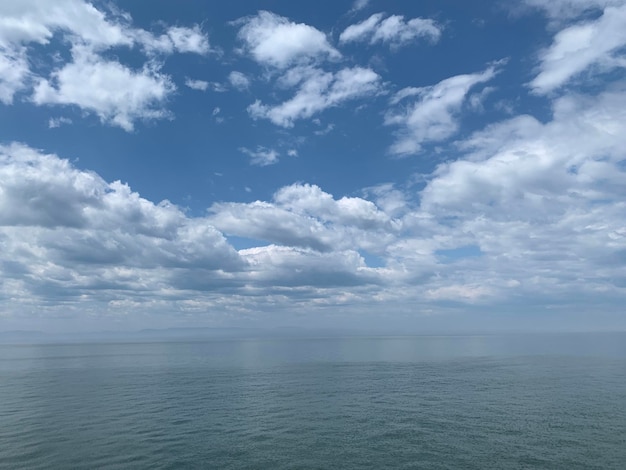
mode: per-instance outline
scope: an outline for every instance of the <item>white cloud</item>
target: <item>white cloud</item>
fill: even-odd
[[[401,191],[394,187],[393,183],[384,183],[373,187],[367,188],[364,193],[373,197],[373,202],[386,213],[393,217],[396,217],[407,212],[409,207],[407,196]]]
[[[249,52],[256,61],[261,64],[279,68],[284,68],[298,63],[314,61],[325,57],[335,59],[341,57],[340,53],[330,45],[324,33],[309,25],[291,22],[286,18],[267,11],[260,11],[257,15],[241,19],[237,23],[242,25],[238,33],[239,39],[243,41],[245,50]]]
[[[421,211],[445,222],[445,233],[459,243],[464,235],[471,234],[465,243],[479,246],[483,256],[466,263],[466,275],[455,280],[454,284],[473,286],[490,286],[494,293],[516,291],[526,298],[572,303],[584,302],[586,296],[597,300],[597,295],[616,298],[624,296],[625,273],[622,268],[626,246],[626,222],[623,216],[626,178],[623,164],[626,145],[626,92],[614,89],[595,96],[575,96],[561,98],[554,102],[554,119],[544,124],[529,116],[520,116],[490,127],[472,136],[462,147],[468,153],[464,159],[440,165],[421,194]],[[434,294],[441,295],[454,292],[433,290]],[[507,283],[493,284],[498,277]]]
[[[334,197],[315,185],[296,184],[280,188],[270,201],[214,203],[206,217],[192,217],[166,201],[155,205],[119,182],[108,183],[94,173],[75,168],[69,162],[17,144],[0,148],[0,294],[8,299],[6,312],[23,310],[25,304],[43,313],[55,305],[66,314],[109,306],[126,311],[215,311],[238,314],[300,307],[303,312],[331,306],[351,306],[360,313],[385,306],[395,312],[435,308],[451,301],[466,305],[514,308],[532,299],[540,305],[555,303],[596,304],[599,298],[622,305],[624,299],[626,238],[625,204],[626,92],[620,88],[591,96],[568,96],[554,101],[553,118],[543,123],[529,116],[519,116],[486,128],[458,145],[463,158],[439,165],[416,200],[415,191],[384,184],[365,190],[370,197]],[[261,240],[255,247],[235,251],[222,234]],[[369,266],[373,255],[383,267]]]
[[[129,24],[129,17],[121,15],[106,14],[89,3],[81,0],[60,0],[52,2],[44,0],[22,0],[15,2],[8,1],[0,3],[0,44],[26,44],[32,42],[47,45],[57,30],[69,33],[74,41],[79,40],[85,44],[98,48],[123,45],[131,46],[134,41]]]
[[[214,92],[221,93],[228,91],[228,87],[223,84],[218,82],[209,82],[209,86]]]
[[[8,105],[12,103],[14,95],[19,91],[27,88],[27,79],[29,76],[29,68],[25,51],[23,48],[9,47],[4,47],[0,45],[0,102]]]
[[[173,310],[188,299],[191,290],[199,305],[237,312],[244,307],[253,311],[271,298],[283,304],[300,296],[332,303],[335,293],[343,287],[382,284],[385,278],[377,269],[368,268],[360,254],[346,243],[320,251],[298,242],[298,232],[305,233],[312,220],[304,214],[316,210],[315,197],[322,197],[326,220],[345,221],[368,227],[382,218],[367,201],[345,198],[335,202],[316,187],[289,188],[277,196],[275,238],[287,240],[289,229],[294,233],[296,245],[268,246],[235,251],[212,222],[220,220],[227,227],[229,216],[236,231],[257,219],[262,227],[244,234],[250,236],[270,228],[272,206],[265,214],[257,205],[214,205],[211,217],[189,217],[180,209],[167,201],[155,204],[145,199],[120,182],[107,183],[95,173],[80,170],[54,155],[46,155],[20,144],[0,147],[0,266],[3,282],[0,286],[0,295],[8,299],[4,313],[19,312],[25,305],[38,306],[40,312],[61,307],[65,316],[92,306],[102,313],[103,304],[133,309],[138,308]],[[360,229],[364,235],[379,243],[380,237]],[[237,218],[246,212],[253,218],[247,222]],[[305,197],[299,202],[292,201],[299,191]],[[281,212],[291,212],[291,219],[279,217]],[[288,226],[290,219],[301,228]],[[312,244],[317,234],[310,232]]]
[[[203,33],[198,25],[190,27],[171,26],[166,28],[166,32],[158,36],[145,30],[132,27],[132,18],[128,14],[111,7],[107,12],[98,9],[92,4],[83,0],[59,0],[52,2],[45,0],[21,0],[17,2],[3,2],[0,6],[0,45],[36,43],[46,45],[57,31],[66,34],[72,43],[91,47],[96,50],[104,49],[114,46],[128,46],[139,45],[149,50],[171,53],[175,51],[204,54],[210,51],[207,35]]]
[[[189,78],[185,80],[185,85],[190,88],[195,90],[202,91],[206,91],[209,86],[209,82],[203,80],[199,80],[189,79]]]
[[[202,32],[199,26],[195,25],[193,28],[185,27],[169,27],[167,30],[167,35],[170,39],[175,50],[179,52],[186,53],[206,54],[210,49],[207,36]]]
[[[147,289],[158,291],[168,275],[165,268],[175,271],[193,269],[214,271],[216,280],[225,272],[244,269],[245,263],[219,232],[203,219],[188,219],[180,209],[166,201],[154,204],[142,198],[121,182],[107,183],[94,173],[78,170],[67,161],[52,155],[45,155],[19,144],[0,148],[0,238],[3,244],[3,261],[11,260],[13,266],[22,265],[30,275],[18,278],[20,285],[33,296],[44,287],[57,289],[57,295],[80,297],[84,289],[111,289],[116,290],[136,289],[139,296]]]
[[[624,4],[624,0],[553,0],[549,1],[539,0],[524,0],[523,5],[530,8],[542,10],[550,20],[557,24],[574,19],[586,13],[603,9],[610,6],[620,6]]]
[[[73,121],[69,118],[61,117],[57,117],[59,118],[50,118],[48,122],[48,126],[50,129],[59,127],[62,125],[72,124]]]
[[[119,126],[132,131],[136,119],[162,118],[169,115],[163,107],[167,98],[175,89],[169,77],[160,73],[156,54],[187,53],[205,54],[210,51],[208,39],[199,27],[165,26],[165,32],[160,35],[132,26],[131,16],[111,6],[106,12],[83,0],[62,0],[51,2],[44,0],[25,0],[17,2],[0,2],[0,101],[10,105],[16,92],[35,89],[31,101],[36,104],[51,104],[74,105],[98,115],[102,122]],[[63,39],[63,44],[71,47],[73,61],[56,67],[49,77],[36,77],[28,66],[33,43],[47,47],[56,34]],[[104,58],[102,54],[112,47],[138,47],[150,55],[140,70],[132,70],[120,62]],[[61,56],[56,49],[49,56],[58,61]],[[43,62],[42,57],[37,57],[36,62]]]
[[[371,0],[354,0],[351,11],[359,11],[364,9],[369,5],[370,1]]]
[[[326,252],[339,250],[364,249],[374,252],[384,251],[384,247],[394,236],[399,227],[397,223],[376,207],[372,202],[359,198],[344,197],[337,200],[316,186],[305,184],[295,184],[283,188],[276,192],[272,203],[257,201],[249,204],[237,203],[226,203],[214,204],[211,209],[211,223],[227,234],[255,238],[276,244]]]
[[[541,53],[540,58],[539,74],[531,81],[530,85],[535,93],[544,94],[561,87],[583,72],[588,71],[594,66],[599,72],[611,70],[616,67],[626,67],[626,62],[616,52],[626,45],[626,4],[619,7],[607,7],[598,19],[577,24],[567,27],[556,34],[552,45]]]
[[[380,275],[373,270],[367,268],[362,257],[355,250],[336,251],[332,253],[322,253],[309,249],[270,245],[243,250],[239,253],[254,267],[261,266],[267,267],[254,274],[253,279],[258,286],[268,289],[310,286],[326,288],[339,289],[367,284],[381,284],[382,280]]]
[[[382,227],[390,223],[389,217],[378,209],[375,204],[362,198],[346,197],[336,200],[329,194],[324,192],[316,185],[298,184],[285,187],[275,193],[274,200],[277,204],[297,213],[306,214],[313,217],[317,217],[326,222],[337,222],[343,225],[351,225],[366,230]]]
[[[391,153],[399,155],[406,155],[418,153],[423,142],[441,141],[453,135],[458,129],[458,114],[472,87],[490,80],[496,74],[496,70],[493,66],[480,73],[455,76],[444,80],[433,86],[416,88],[412,87],[401,90],[391,99],[391,104],[398,106],[407,98],[417,95],[417,100],[408,105],[388,112],[385,118],[385,125],[401,126],[397,139],[391,148]]]
[[[245,148],[240,148],[240,151],[250,156],[251,157],[250,164],[258,166],[266,166],[278,163],[279,158],[279,154],[276,150],[263,147],[259,146],[256,150],[252,150]]]
[[[426,39],[432,42],[438,41],[441,35],[441,27],[431,19],[415,18],[408,21],[405,21],[403,16],[395,15],[390,16],[383,20],[384,13],[378,13],[359,23],[349,26],[342,32],[339,38],[340,42],[344,43],[369,41],[370,44],[383,43],[395,48],[408,44],[422,38]]]
[[[250,85],[250,80],[246,75],[241,72],[236,71],[232,71],[229,75],[228,79],[232,87],[240,91],[248,89]]]
[[[273,107],[263,104],[258,100],[247,108],[251,117],[255,119],[263,118],[268,119],[278,126],[287,127],[292,127],[296,120],[309,118],[326,109],[340,105],[346,101],[373,95],[381,91],[380,76],[370,69],[358,67],[345,68],[335,73],[325,72],[318,69],[305,67],[293,69],[283,77],[283,82],[291,86],[300,84],[298,91],[291,99]]]
[[[529,116],[520,116],[476,134],[463,145],[472,152],[468,158],[440,166],[423,193],[422,204],[432,212],[444,210],[459,211],[477,210],[484,214],[503,210],[499,215],[506,218],[513,209],[519,216],[544,218],[548,214],[536,210],[579,210],[586,201],[590,204],[595,200],[612,200],[623,191],[620,186],[625,175],[618,165],[625,158],[622,149],[626,142],[626,127],[623,123],[625,118],[626,94],[620,92],[604,92],[596,98],[576,97],[559,98],[554,104],[554,120],[544,125]]]
[[[219,107],[215,107],[211,113],[217,123],[221,123],[224,122],[224,118],[220,116],[221,110],[221,108]]]
[[[468,104],[470,108],[477,112],[484,112],[484,102],[489,95],[495,91],[494,87],[487,86],[478,92],[473,93],[468,96]]]
[[[205,216],[195,217],[167,201],[150,202],[120,182],[108,182],[57,157],[17,144],[0,147],[0,292],[4,317],[33,310],[43,317],[51,312],[76,318],[113,312],[174,312],[238,318],[272,312],[353,311],[361,320],[367,311],[406,312],[411,318],[428,308],[438,312],[456,302],[465,313],[475,304],[507,312],[517,308],[540,310],[551,303],[596,312],[607,304],[621,315],[626,289],[626,152],[626,92],[621,81],[594,95],[569,93],[552,100],[552,116],[539,118],[523,115],[493,124],[450,147],[450,159],[420,180],[424,189],[387,183],[364,189],[360,196],[332,194],[315,185],[301,183],[282,187],[268,201],[214,203]],[[174,89],[170,78],[161,73],[156,54],[204,49],[183,31],[175,41],[164,26],[161,36],[138,31],[127,15],[101,12],[86,2],[14,2],[15,12],[30,4],[30,14],[13,14],[5,1],[0,9],[0,100],[8,104],[35,83],[34,101],[74,106],[97,115],[103,122],[131,129],[137,120],[168,116],[164,106]],[[259,102],[249,108],[252,115],[285,127],[354,98],[374,96],[382,90],[381,79],[372,70],[356,67],[324,72],[316,61],[334,56],[323,48],[280,51],[280,44],[259,62],[281,68],[275,92],[293,94],[274,106]],[[418,152],[423,143],[445,140],[457,131],[463,109],[478,110],[491,88],[484,85],[497,72],[495,66],[480,73],[453,77],[429,87],[405,88],[392,97],[386,123],[399,129],[394,153]],[[565,27],[542,57],[543,90],[555,90],[586,73],[610,70],[618,61],[622,7],[605,9],[601,17]],[[44,45],[57,34],[74,47],[71,62],[58,63],[50,76],[37,79],[28,68],[31,42]],[[102,54],[111,45],[137,48],[139,54],[149,51],[145,64],[132,69]],[[276,163],[280,151],[259,147],[240,149],[258,165]],[[310,40],[318,30],[284,20],[281,24]],[[235,251],[228,239],[244,238],[259,246]],[[585,2],[561,1],[551,4],[585,13]],[[296,156],[293,140],[279,145],[284,154]],[[568,52],[579,44],[580,64]],[[240,181],[236,186],[246,198],[250,189]],[[72,14],[91,27],[84,32]],[[49,120],[51,127],[63,123],[63,117]],[[218,106],[206,111],[219,119]],[[205,88],[224,85],[207,82]],[[363,34],[371,41],[375,33]]]
[[[32,101],[38,105],[51,104],[74,105],[96,114],[102,122],[118,126],[127,131],[132,131],[136,120],[160,119],[169,115],[163,107],[168,97],[176,88],[168,76],[162,74],[148,66],[141,70],[134,71],[117,62],[107,61],[87,50],[75,47],[73,51],[73,61],[52,73],[50,80],[40,79],[34,90]]]
[[[372,15],[367,19],[355,24],[349,26],[340,34],[339,41],[343,43],[350,42],[354,42],[366,40],[371,38],[384,15],[383,13],[377,13]]]
[[[334,125],[333,123],[329,123],[324,129],[322,129],[315,131],[314,132],[315,135],[322,136],[328,134],[333,131],[335,126]]]
[[[426,290],[426,297],[435,300],[440,300],[467,301],[472,302],[480,299],[484,297],[491,297],[493,291],[489,287],[481,285],[475,285],[471,286],[465,285],[451,285]]]

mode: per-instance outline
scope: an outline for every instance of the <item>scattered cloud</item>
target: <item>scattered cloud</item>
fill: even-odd
[[[582,15],[603,9],[610,6],[619,6],[623,5],[623,0],[553,0],[549,2],[541,0],[524,0],[521,5],[527,8],[538,9],[544,12],[547,17],[553,22],[553,26],[557,26],[565,22],[578,18]],[[518,4],[515,8],[519,8]]]
[[[257,15],[238,20],[235,24],[242,25],[237,35],[244,45],[244,49],[260,64],[282,69],[297,64],[313,62],[323,58],[337,59],[342,56],[336,49],[331,46],[324,33],[309,25],[291,22],[286,18],[267,11],[260,11]]]
[[[221,108],[219,107],[215,107],[212,112],[211,114],[217,123],[220,124],[224,122],[224,118],[220,115],[221,111]]]
[[[552,45],[540,54],[539,74],[531,81],[530,85],[534,92],[540,94],[548,93],[564,85],[581,73],[595,68],[592,73],[606,72],[617,67],[626,68],[626,62],[619,52],[626,44],[626,4],[619,7],[607,7],[599,18],[570,26],[560,31],[555,35]]]
[[[178,52],[186,53],[207,54],[210,50],[209,44],[207,36],[203,33],[198,25],[196,25],[191,28],[178,26],[168,28],[167,35],[171,40],[174,50]]]
[[[20,90],[27,88],[27,79],[29,75],[29,68],[25,50],[19,47],[4,47],[0,44],[0,102],[6,105],[12,104],[14,96]]]
[[[103,123],[115,125],[127,131],[132,131],[136,120],[160,119],[169,116],[163,105],[176,88],[168,76],[161,74],[150,65],[138,71],[131,70],[118,62],[105,60],[88,49],[73,47],[73,61],[52,73],[50,79],[40,79],[34,89],[32,99],[35,104],[41,105],[50,104],[73,105],[96,114]]]
[[[295,184],[283,188],[276,192],[271,203],[257,201],[249,204],[239,203],[219,203],[212,206],[210,219],[213,224],[226,234],[231,235],[251,237],[274,244],[317,250],[323,252],[340,251],[361,248],[379,252],[384,249],[385,242],[389,242],[396,227],[391,219],[371,202],[360,198],[343,197],[338,201],[315,185]]]
[[[626,227],[623,222],[626,175],[623,165],[623,150],[626,146],[626,91],[617,88],[594,96],[567,96],[554,101],[552,119],[543,123],[529,116],[517,116],[486,128],[458,144],[463,157],[437,166],[419,195],[387,183],[364,190],[369,197],[335,197],[312,184],[294,184],[279,189],[270,201],[213,203],[206,217],[191,217],[167,200],[155,205],[119,182],[108,183],[95,173],[78,169],[66,160],[17,144],[0,147],[0,268],[3,278],[0,294],[17,299],[13,305],[63,305],[64,310],[100,302],[155,308],[153,301],[170,310],[189,298],[189,291],[206,308],[219,304],[226,311],[292,306],[298,302],[310,309],[322,305],[340,305],[348,294],[353,305],[434,305],[444,302],[496,305],[506,298],[509,306],[526,298],[582,303],[597,296],[600,288],[603,298],[621,298],[626,280],[622,262],[626,248]],[[260,240],[259,246],[236,251],[227,241],[232,236]],[[272,159],[272,150],[260,147],[253,151],[241,150],[250,155],[265,153]],[[369,267],[367,259],[374,255],[383,262],[381,267]],[[463,255],[466,246],[475,247],[470,256]]]
[[[626,230],[623,219],[618,213],[624,209],[626,175],[623,164],[623,149],[626,144],[626,92],[613,90],[594,96],[563,97],[554,102],[552,120],[544,124],[529,116],[519,116],[487,128],[469,138],[461,147],[467,152],[465,158],[440,165],[422,192],[420,210],[443,221],[448,219],[447,233],[458,240],[461,233],[470,234],[484,256],[467,263],[476,264],[481,283],[472,282],[472,275],[464,276],[469,285],[493,286],[486,280],[490,271],[512,281],[502,288],[534,293],[537,298],[557,297],[564,301],[580,298],[603,286],[607,296],[623,294],[624,271],[621,267],[626,245]]]
[[[189,78],[185,80],[185,85],[190,88],[199,91],[206,91],[209,86],[209,82],[201,80],[197,80],[189,79]]]
[[[354,0],[351,10],[352,11],[354,12],[359,11],[364,9],[370,4],[370,0]]]
[[[385,117],[385,125],[400,126],[396,141],[391,148],[392,153],[398,155],[406,155],[415,154],[420,151],[422,143],[441,141],[448,138],[456,132],[459,126],[458,115],[471,89],[478,84],[486,82],[496,75],[496,66],[492,66],[479,73],[454,76],[444,80],[433,86],[423,87],[411,87],[400,90],[392,97],[391,104],[397,107],[389,111]],[[407,105],[401,105],[406,99],[413,97],[418,97]]]
[[[232,71],[229,75],[228,80],[232,87],[238,90],[242,91],[248,89],[250,85],[250,79],[246,75],[241,72],[236,71]]]
[[[134,42],[141,39],[136,34],[137,30],[132,28],[129,17],[121,13],[110,12],[106,13],[89,3],[82,0],[62,0],[51,2],[36,0],[25,0],[17,2],[3,2],[0,6],[0,45],[37,43],[44,45],[48,44],[56,32],[67,33],[70,40],[98,49],[106,48],[114,46],[132,46]],[[144,32],[143,38],[147,38],[150,33]]]
[[[213,91],[217,93],[223,93],[227,91],[228,91],[228,87],[225,85],[221,83],[217,82],[209,82],[208,85],[211,89]]]
[[[141,283],[148,280],[138,274],[144,270],[158,270],[157,266],[186,269],[193,268],[230,271],[242,269],[245,263],[227,243],[221,234],[201,219],[190,219],[178,208],[167,201],[154,204],[142,198],[120,182],[107,183],[94,173],[76,169],[69,162],[54,155],[46,155],[20,144],[0,147],[0,223],[4,257],[11,256],[15,263],[24,263],[31,275],[21,279],[28,289],[35,289],[49,283],[56,285],[59,290],[70,286],[74,287],[72,295],[80,296],[81,288],[97,288],[94,283],[107,283],[105,277],[120,274],[115,285],[127,277],[123,273],[135,272],[138,276],[130,283],[142,292]],[[156,288],[159,282],[155,281],[152,287]]]
[[[61,0],[53,2],[26,0],[18,2],[5,2],[0,5],[0,103],[11,104],[16,93],[32,91],[31,102],[40,105],[72,105],[97,115],[103,123],[118,126],[128,131],[134,130],[135,120],[160,119],[170,115],[164,108],[167,99],[176,89],[169,76],[161,73],[157,54],[187,53],[205,54],[211,51],[207,37],[197,24],[191,27],[175,26],[164,26],[164,32],[159,35],[133,26],[131,16],[115,8],[101,10],[82,0]],[[33,43],[47,47],[56,35],[62,36],[65,45],[70,47],[72,61],[59,65],[60,54],[50,54],[54,69],[48,77],[42,77],[30,70],[30,56]],[[103,54],[113,47],[138,47],[148,56],[140,68],[132,68]]]
[[[245,212],[258,219],[255,206],[214,206],[209,217],[189,217],[180,208],[166,201],[155,204],[141,197],[120,181],[108,183],[94,173],[80,170],[54,155],[47,155],[20,144],[0,147],[0,242],[3,248],[0,266],[4,281],[0,286],[0,295],[10,295],[18,306],[60,304],[66,313],[75,307],[84,308],[91,303],[113,303],[126,306],[153,306],[156,301],[170,307],[189,298],[190,290],[206,304],[223,299],[223,290],[230,290],[234,297],[265,299],[279,293],[284,301],[289,289],[296,293],[303,288],[334,290],[346,286],[382,284],[383,277],[375,270],[368,269],[358,252],[349,248],[319,251],[305,246],[271,245],[236,251],[213,223],[218,220],[227,227],[229,216],[237,234],[238,216]],[[289,206],[297,191],[322,196],[330,212],[326,218],[367,222],[380,216],[364,201],[345,199],[334,202],[316,188],[294,187],[277,196],[277,204]],[[315,210],[315,201],[301,201],[295,211]],[[306,227],[311,221],[294,211],[294,221]],[[280,231],[288,228],[283,219],[277,227]],[[259,230],[245,234],[252,237]],[[268,228],[266,218],[261,225]]]
[[[361,67],[345,68],[335,73],[322,71],[314,68],[307,67],[294,69],[284,77],[284,82],[291,86],[299,85],[297,92],[292,98],[276,106],[270,106],[263,104],[258,100],[247,108],[252,119],[267,118],[276,125],[288,128],[293,126],[296,120],[309,118],[326,109],[337,106],[349,100],[374,95],[381,91],[381,83],[380,76],[370,69]]]
[[[51,129],[60,127],[61,125],[65,125],[72,124],[72,119],[64,117],[58,117],[56,118],[50,118],[48,121],[48,127]]]
[[[340,35],[339,39],[340,43],[363,42],[367,41],[371,44],[382,43],[388,45],[393,48],[397,48],[408,44],[422,38],[432,42],[437,42],[441,35],[441,27],[431,19],[415,18],[405,22],[403,15],[393,15],[383,19],[384,13],[378,13],[361,22],[347,27]]]
[[[334,125],[333,123],[329,123],[325,128],[315,131],[314,130],[314,134],[319,136],[326,135],[333,131],[335,126]]]
[[[256,150],[252,150],[245,148],[240,148],[240,151],[251,157],[250,164],[258,166],[265,166],[272,165],[278,163],[279,158],[279,154],[276,150],[267,148],[262,146],[258,146]]]
[[[525,0],[525,6],[541,10],[548,20],[553,42],[540,52],[533,81],[504,97],[517,83],[510,73],[492,80],[505,66],[502,61],[476,73],[452,76],[430,86],[402,88],[389,98],[383,129],[395,131],[391,154],[417,154],[429,143],[447,143],[436,167],[419,166],[420,173],[346,192],[303,182],[289,184],[239,178],[230,187],[242,198],[230,202],[217,193],[211,207],[182,208],[168,201],[150,201],[119,181],[111,182],[62,158],[19,143],[0,145],[0,298],[4,299],[2,315],[54,312],[76,318],[86,312],[207,312],[234,315],[339,307],[360,314],[367,311],[417,312],[455,306],[466,311],[476,305],[500,310],[552,305],[597,311],[605,303],[620,312],[626,292],[626,158],[626,90],[621,73],[626,36],[626,9],[623,0]],[[0,2],[0,103],[77,108],[71,117],[95,115],[102,123],[133,131],[141,121],[171,117],[167,105],[177,91],[164,57],[171,53],[210,54],[217,51],[199,25],[187,27],[157,23],[151,32],[134,26],[131,16],[112,7],[79,0]],[[304,128],[319,136],[332,131],[337,124],[317,119],[324,110],[379,96],[394,86],[371,69],[350,63],[358,57],[342,57],[322,30],[264,11],[236,22],[241,49],[264,68],[250,87],[254,71],[244,74],[228,61],[224,83],[186,78],[184,86],[201,91],[268,90],[246,109],[250,117],[288,128],[307,118],[315,124]],[[339,43],[380,44],[395,48],[423,39],[438,41],[442,28],[432,21],[378,13],[342,31]],[[268,148],[243,140],[236,145],[252,166],[276,165],[283,156],[298,157],[298,147],[307,137],[276,129],[283,139]],[[246,98],[235,94],[227,104],[219,95],[205,112],[213,121],[236,120],[232,104]],[[463,126],[466,112],[497,120],[470,134]],[[52,129],[73,122],[56,108],[41,121]],[[213,166],[205,173],[227,187],[232,168]],[[492,113],[486,98],[497,89],[494,106],[509,113]],[[242,169],[252,174],[277,175],[274,170]],[[280,178],[311,174],[318,182],[320,173],[281,173]],[[343,170],[360,163],[347,154]],[[364,9],[369,2],[358,1],[352,9]],[[314,155],[308,149],[301,163]]]

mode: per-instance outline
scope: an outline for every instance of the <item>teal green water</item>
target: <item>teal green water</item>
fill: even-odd
[[[284,469],[329,468],[524,469],[626,469],[626,334],[596,335],[541,335],[509,336],[216,340],[197,342],[116,344],[0,345],[0,467],[55,469],[80,468],[153,468]]]

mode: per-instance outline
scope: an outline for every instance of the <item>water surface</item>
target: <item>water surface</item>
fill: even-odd
[[[508,468],[621,469],[626,461],[626,334],[600,334],[315,338],[302,339],[236,339],[181,342],[14,345],[0,345],[0,468],[402,468]]]

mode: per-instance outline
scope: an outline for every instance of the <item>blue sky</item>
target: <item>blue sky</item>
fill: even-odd
[[[14,0],[0,4],[0,330],[33,329],[60,331],[186,326],[285,326],[393,329],[404,331],[570,329],[624,329],[626,290],[626,74],[626,3],[622,0],[487,1],[179,2],[89,2],[82,0]]]

